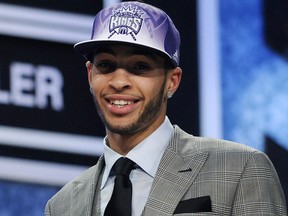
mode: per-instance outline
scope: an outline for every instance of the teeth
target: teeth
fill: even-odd
[[[111,101],[111,103],[119,108],[121,108],[125,106],[126,105],[130,105],[134,102],[130,101],[120,100],[113,100],[115,101]]]

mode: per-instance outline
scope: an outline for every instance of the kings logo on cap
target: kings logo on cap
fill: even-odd
[[[123,7],[117,10],[113,10],[113,14],[110,19],[109,27],[110,35],[108,38],[110,38],[115,34],[130,35],[133,39],[135,41],[137,40],[135,36],[137,35],[141,28],[143,21],[141,17],[144,13],[136,7],[133,8],[131,5],[126,6],[128,7],[123,6]]]

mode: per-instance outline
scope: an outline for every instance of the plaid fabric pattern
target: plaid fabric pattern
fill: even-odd
[[[212,212],[186,213],[181,215],[251,215],[268,215],[283,216],[287,215],[284,195],[276,172],[268,157],[263,153],[249,147],[239,144],[223,140],[195,137],[184,132],[179,127],[175,126],[174,133],[169,145],[164,154],[155,177],[146,206],[143,211],[142,216],[168,216],[173,214],[179,202],[188,199],[206,196],[210,196],[212,205]],[[104,166],[104,161],[101,157],[96,166],[89,169],[75,180],[68,184],[61,190],[47,203],[45,211],[45,216],[86,216],[95,215],[100,216],[100,190],[96,180],[101,183],[101,172]]]

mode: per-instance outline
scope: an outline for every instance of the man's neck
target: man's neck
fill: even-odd
[[[107,139],[109,147],[118,153],[124,156],[132,149],[150,135],[164,122],[165,118],[161,121],[158,122],[160,123],[150,125],[149,127],[132,134],[125,134],[125,135],[117,133],[114,133],[108,130],[107,131]]]

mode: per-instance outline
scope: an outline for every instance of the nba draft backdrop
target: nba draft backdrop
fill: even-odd
[[[287,26],[288,2],[283,0],[258,0],[243,2],[235,1],[237,0],[227,1],[221,0],[219,7],[221,66],[221,80],[223,124],[223,137],[232,140],[244,143],[267,153],[274,164],[281,180],[286,196],[288,195],[288,177],[287,173],[288,155],[288,57],[288,43]]]
[[[89,38],[94,15],[103,7],[120,1],[118,0],[88,0],[84,1],[68,0],[38,1],[0,0],[0,216],[25,215],[34,216],[43,215],[45,202],[67,182],[96,162],[102,151],[102,140],[105,135],[105,130],[97,114],[89,91],[84,60],[73,52],[74,43]],[[241,2],[234,0],[183,0],[179,1],[165,0],[145,0],[145,2],[160,7],[170,15],[179,29],[182,42],[180,64],[184,72],[180,89],[169,103],[168,115],[171,121],[194,135],[198,135],[223,138],[243,143],[266,152],[273,162],[278,172],[286,194],[288,189],[287,165],[288,133],[288,68],[287,57],[288,37],[283,23],[287,23],[287,4],[285,0],[256,0],[249,2]]]

